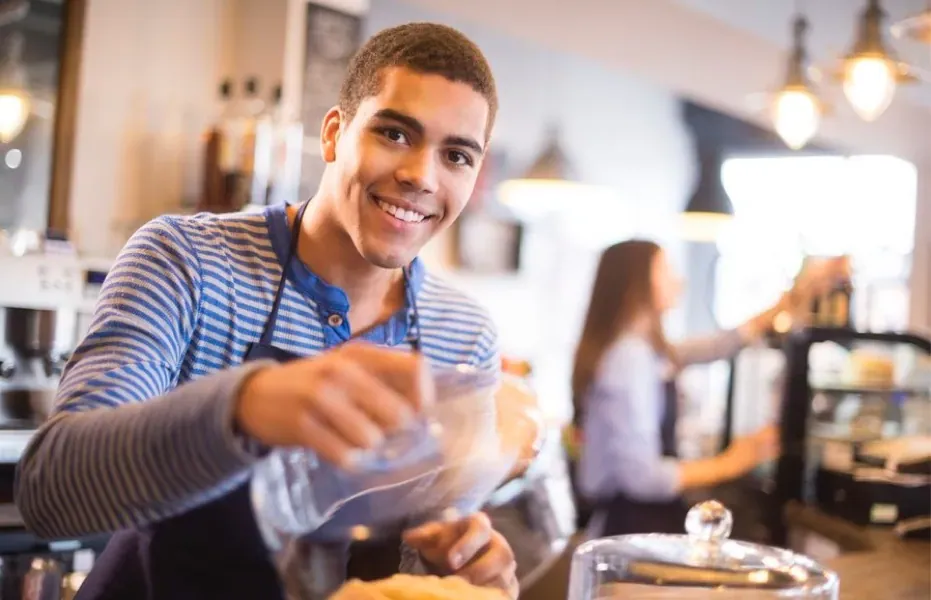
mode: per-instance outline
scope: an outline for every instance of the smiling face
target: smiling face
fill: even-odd
[[[398,268],[410,263],[427,241],[454,221],[461,213],[472,193],[483,157],[490,105],[481,94],[465,83],[451,81],[441,75],[419,73],[403,67],[393,67],[381,71],[379,93],[363,98],[351,119],[347,121],[339,108],[332,109],[325,118],[322,131],[323,156],[333,171],[330,184],[335,186],[335,216],[361,256],[372,264],[385,268]]]

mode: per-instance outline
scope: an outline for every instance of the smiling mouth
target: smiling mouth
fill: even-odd
[[[408,223],[420,223],[433,217],[413,210],[402,208],[384,201],[377,197],[373,197],[374,201],[377,207],[384,212],[390,215],[397,220]]]

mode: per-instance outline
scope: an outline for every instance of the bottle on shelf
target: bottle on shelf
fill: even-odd
[[[234,170],[235,163],[232,150],[233,141],[229,125],[233,115],[232,94],[232,82],[227,78],[219,86],[218,104],[213,121],[205,133],[203,141],[204,151],[202,169],[201,195],[197,207],[198,211],[218,212],[229,203],[232,192],[231,187],[230,172]]]
[[[815,298],[812,305],[813,325],[824,327],[846,328],[851,327],[852,323],[850,310],[853,288],[848,279],[836,285],[823,294]]]
[[[282,123],[281,108],[282,86],[278,85],[273,91],[271,101],[256,119],[254,131],[254,141],[252,159],[252,173],[249,200],[249,204],[254,207],[269,205],[277,171],[276,156],[278,152],[280,133]]]
[[[793,316],[792,321],[800,326],[852,328],[851,309],[852,289],[850,260],[848,256],[828,257],[807,257],[793,287],[795,298],[797,314]]]
[[[268,187],[266,199],[266,204],[291,204],[300,200],[301,168],[303,156],[304,131],[302,121],[290,117],[282,100],[282,89],[280,85],[275,88],[273,96],[274,100],[271,116],[272,139]]]
[[[300,121],[288,118],[283,107],[281,85],[275,86],[267,101],[259,95],[259,79],[253,77],[244,81],[242,97],[234,102],[232,81],[224,80],[220,86],[220,100],[215,119],[205,134],[202,190],[197,210],[219,213],[236,211],[280,203],[293,203],[299,200],[300,179],[303,145],[303,127]]]
[[[265,112],[265,104],[259,96],[259,83],[257,78],[251,77],[245,81],[243,108],[239,123],[242,139],[238,158],[240,178],[235,210],[241,209],[248,205],[252,200],[255,185],[254,180],[256,171],[257,133],[259,122]]]

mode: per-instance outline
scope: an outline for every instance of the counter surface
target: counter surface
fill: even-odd
[[[787,523],[792,527],[813,532],[835,543],[842,549],[842,553],[835,558],[824,561],[825,566],[836,571],[840,579],[840,600],[928,600],[931,596],[931,542],[919,540],[902,540],[889,529],[860,527],[826,514],[813,507],[790,505],[786,512]]]

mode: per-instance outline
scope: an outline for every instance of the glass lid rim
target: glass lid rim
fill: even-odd
[[[761,565],[756,568],[749,566],[745,568],[723,569],[715,565],[694,565],[668,560],[662,560],[660,556],[638,555],[644,549],[633,546],[626,546],[630,553],[625,559],[634,562],[651,563],[661,568],[689,567],[699,569],[709,569],[736,574],[748,574],[755,571],[786,573],[788,569],[794,566],[803,568],[810,575],[807,579],[776,588],[785,590],[800,589],[807,590],[828,589],[837,584],[838,578],[837,574],[804,554],[800,554],[788,549],[739,540],[728,539],[722,542],[733,548],[738,547],[744,549],[757,556],[772,556],[778,559],[780,564],[776,567]],[[692,548],[696,546],[696,540],[686,534],[649,533],[609,536],[585,541],[576,548],[574,560],[582,560],[607,547],[613,547],[620,543],[638,541],[664,541],[671,542],[685,548]],[[707,582],[695,580],[693,586],[706,586]]]

